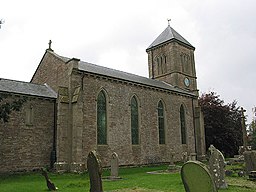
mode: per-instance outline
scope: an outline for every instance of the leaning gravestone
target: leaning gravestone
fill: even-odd
[[[113,152],[111,158],[111,179],[115,179],[120,177],[118,177],[119,167],[119,159],[117,153]]]
[[[182,182],[183,182],[186,192],[217,192],[217,190],[215,184],[211,175],[206,166],[202,163],[198,161],[189,161],[183,165],[181,171]]]
[[[96,151],[94,150],[88,154],[87,162],[87,166],[89,174],[90,180],[90,192],[103,192],[101,176],[102,176],[102,169],[101,162]]]
[[[49,179],[48,174],[46,170],[47,169],[41,168],[42,174],[45,178],[47,186],[50,191],[53,191],[58,190],[58,189],[53,182]]]
[[[225,160],[223,154],[217,149],[212,145],[210,145],[209,149],[210,155],[209,162],[210,172],[213,177],[215,184],[218,190],[219,189],[226,189],[228,186],[225,180],[225,168],[224,170],[225,164]]]

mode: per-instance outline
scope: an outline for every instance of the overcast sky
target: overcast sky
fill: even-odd
[[[147,55],[145,50],[168,25],[167,18],[171,18],[170,25],[196,48],[195,53],[195,58],[198,81],[198,86],[200,93],[214,91],[227,103],[237,100],[239,105],[245,108],[251,122],[252,109],[256,104],[255,72],[256,38],[256,0],[250,0],[129,0],[74,0],[70,1],[62,0],[8,0],[0,3],[0,18],[6,20],[0,30],[0,78],[29,81],[34,73],[48,45],[49,40],[52,39],[52,49],[59,55],[72,58],[78,58],[84,61],[148,77]]]

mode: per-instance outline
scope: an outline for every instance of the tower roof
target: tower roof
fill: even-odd
[[[169,24],[168,26],[151,44],[146,50],[148,50],[152,48],[167,42],[172,40],[176,40],[194,49],[195,49],[190,43],[177,32],[171,27],[170,26]]]

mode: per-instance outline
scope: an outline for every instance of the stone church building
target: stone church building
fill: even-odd
[[[148,57],[149,78],[139,76],[85,62],[75,58],[69,58],[58,55],[49,46],[42,58],[32,78],[30,83],[4,79],[0,79],[0,94],[7,96],[6,100],[14,100],[18,98],[26,98],[20,111],[12,111],[8,123],[0,122],[0,172],[32,171],[42,167],[53,167],[60,171],[83,171],[86,167],[87,154],[92,150],[96,149],[101,158],[103,166],[109,166],[112,152],[117,152],[121,165],[135,165],[170,162],[172,154],[175,161],[181,161],[183,157],[196,154],[199,160],[205,153],[203,118],[198,103],[198,94],[194,55],[195,48],[169,25],[153,42],[146,50]]]

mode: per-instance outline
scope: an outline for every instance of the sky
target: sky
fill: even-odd
[[[249,123],[252,118],[252,108],[256,106],[255,97],[256,93],[255,84],[256,26],[255,22],[256,16],[256,0],[250,0],[128,0],[74,0],[70,1],[64,0],[9,0],[0,2],[0,18],[5,21],[0,30],[0,78],[10,79],[29,82],[48,47],[48,42],[52,39],[52,49],[59,55],[71,58],[77,58],[87,62],[143,76],[148,77],[147,54],[145,50],[168,25],[167,19],[171,19],[170,25],[189,42],[195,47],[195,58],[198,88],[201,94],[214,90],[227,104],[235,100],[243,107],[247,110],[248,119]]]

